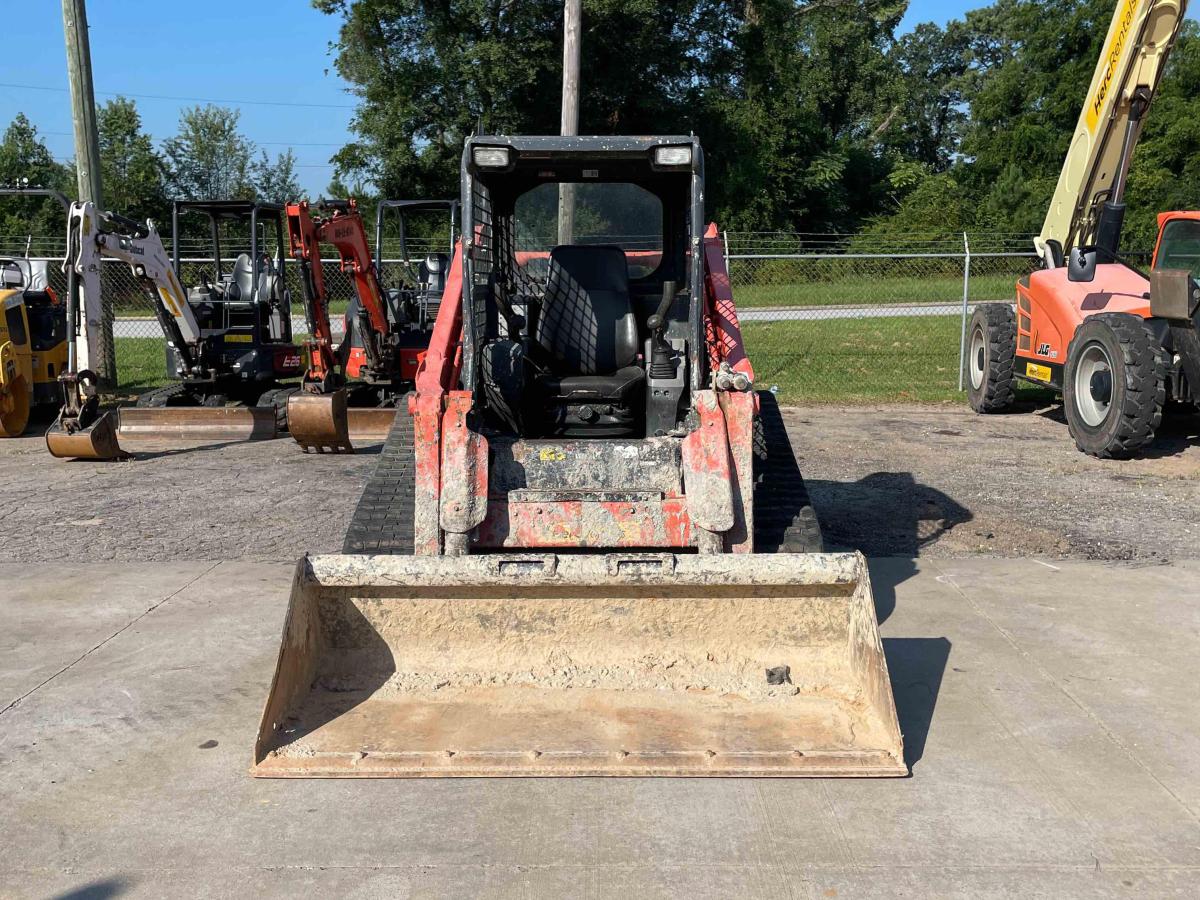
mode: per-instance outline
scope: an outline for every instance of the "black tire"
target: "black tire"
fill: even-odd
[[[1161,420],[1166,394],[1166,355],[1161,345],[1142,318],[1131,314],[1107,313],[1088,317],[1076,331],[1069,345],[1064,373],[1063,396],[1065,414],[1070,432],[1081,452],[1101,458],[1123,459],[1133,456],[1152,441]]]
[[[343,546],[343,552],[349,554],[377,554],[412,555],[414,551],[415,458],[413,421],[405,403],[397,406],[395,421],[383,447],[374,472],[365,487],[354,512]]]
[[[754,538],[756,552],[824,552],[824,541],[818,520],[797,462],[775,396],[768,392],[759,392],[760,411],[754,422]]]
[[[1014,400],[1013,381],[1016,345],[1016,325],[1014,311],[1007,303],[986,303],[976,307],[968,325],[964,377],[971,406],[977,413],[990,413],[1002,411],[1011,406]]]

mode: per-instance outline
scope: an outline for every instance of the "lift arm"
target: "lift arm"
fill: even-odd
[[[1148,109],[1153,100],[1186,11],[1187,0],[1119,0],[1042,229],[1034,244],[1048,267],[1062,266],[1065,253],[1075,246],[1097,245],[1104,262],[1115,258],[1125,211],[1124,196],[1130,162]]]

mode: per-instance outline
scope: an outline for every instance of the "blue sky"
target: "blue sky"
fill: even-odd
[[[135,98],[146,128],[157,142],[174,133],[181,107],[192,105],[190,98],[218,101],[240,109],[242,132],[272,155],[293,146],[303,187],[316,195],[323,192],[333,171],[327,160],[346,139],[353,103],[344,83],[333,71],[328,45],[336,36],[338,19],[317,13],[306,0],[208,0],[202,3],[183,3],[170,0],[89,0],[88,9],[94,78],[98,104],[118,92]],[[60,3],[55,0],[24,0],[19,15],[4,16],[5,47],[0,72],[0,128],[22,111],[31,119],[54,154],[64,161],[74,155]],[[904,21],[904,30],[921,21],[945,22],[982,2],[913,0]]]

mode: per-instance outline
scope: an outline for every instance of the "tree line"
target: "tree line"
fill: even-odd
[[[1030,233],[1040,229],[1116,0],[1000,0],[944,25],[922,24],[904,34],[897,31],[908,4],[899,0],[584,0],[581,133],[698,133],[705,148],[709,215],[728,230],[940,237],[967,231]],[[462,142],[471,132],[556,133],[559,124],[562,0],[312,0],[336,21],[335,66],[359,100],[347,144],[333,156],[332,196],[455,197]],[[113,209],[163,219],[171,198],[251,197],[286,201],[300,195],[291,150],[272,159],[238,132],[239,112],[211,105],[183,110],[176,134],[154,146],[131,99],[117,98],[98,109],[106,204]],[[1145,248],[1152,241],[1156,211],[1200,207],[1200,31],[1191,20],[1185,24],[1139,145],[1129,183],[1127,247]],[[48,151],[25,116],[16,117],[0,142],[0,184],[23,178],[74,194],[74,177]],[[58,232],[61,216],[53,207],[28,201],[0,206],[0,233]]]
[[[157,145],[145,131],[134,100],[119,96],[99,106],[97,112],[102,179],[105,207],[138,218],[152,218],[161,223],[169,222],[173,199],[218,199],[259,198],[283,203],[301,194],[291,148],[272,158],[239,131],[239,111],[214,105],[196,106],[181,111],[177,132]],[[0,138],[0,185],[9,186],[28,181],[29,185],[57,189],[70,198],[77,194],[74,165],[56,160],[25,114],[17,114]],[[0,235],[58,235],[65,227],[61,209],[55,202],[41,199],[6,197],[0,207]]]
[[[951,235],[965,230],[1030,233],[1039,230],[1113,12],[1115,0],[999,0],[943,27],[928,23],[897,33],[908,3],[892,0],[583,0],[581,133],[697,133],[705,148],[710,214],[729,230]],[[339,20],[335,65],[359,99],[351,141],[335,155],[337,190],[412,196],[455,196],[462,139],[470,133],[557,133],[559,114],[562,7],[560,0],[449,0],[435,4],[409,0],[314,0],[314,6]],[[1139,147],[1130,181],[1128,247],[1152,240],[1154,211],[1198,206],[1200,122],[1200,36],[1190,20],[1183,31]]]

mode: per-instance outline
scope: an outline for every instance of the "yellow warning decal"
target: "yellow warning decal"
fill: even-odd
[[[556,448],[544,448],[539,451],[539,461],[561,461],[565,460],[566,456],[564,452]]]
[[[1027,376],[1033,379],[1044,382],[1050,382],[1052,377],[1051,368],[1030,362],[1026,367],[1026,372]]]
[[[252,335],[246,334],[226,334],[223,340],[227,343],[251,343],[253,339]]]

